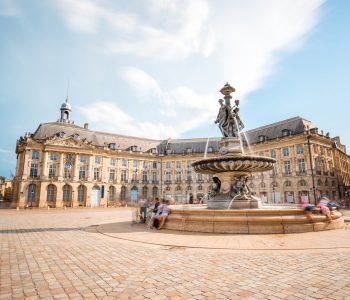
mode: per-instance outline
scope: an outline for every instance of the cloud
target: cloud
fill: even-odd
[[[99,130],[107,130],[113,132],[117,132],[122,134],[144,136],[152,138],[163,139],[169,137],[179,137],[188,131],[200,125],[206,124],[214,119],[217,104],[213,99],[213,95],[199,95],[193,90],[184,86],[180,86],[168,91],[163,90],[156,79],[142,70],[134,67],[124,69],[122,76],[137,95],[137,99],[141,102],[148,101],[147,106],[152,108],[152,120],[141,120],[139,114],[137,119],[133,117],[118,106],[115,102],[107,101],[99,101],[84,107],[78,107],[79,113]],[[146,107],[141,109],[145,111]]]
[[[22,14],[15,1],[16,0],[0,0],[0,16],[10,17],[14,17],[19,16]]]
[[[4,153],[8,154],[12,152],[11,151],[4,149],[0,148],[0,153]]]
[[[117,128],[128,134],[134,133],[136,128],[143,133],[142,126],[152,130],[154,136],[173,135],[178,136],[211,120],[217,109],[216,96],[207,91],[219,88],[222,84],[228,81],[238,89],[235,97],[242,99],[249,93],[261,87],[266,79],[276,70],[280,59],[286,54],[299,49],[320,19],[323,0],[286,0],[282,1],[268,0],[235,1],[177,0],[150,0],[139,5],[125,4],[95,0],[78,1],[66,0],[59,2],[64,11],[64,18],[70,29],[88,36],[98,35],[98,45],[102,54],[123,59],[122,55],[128,55],[128,63],[133,59],[136,67],[123,69],[123,77],[134,92],[139,102],[147,102],[147,107],[157,111],[157,120],[136,121],[114,102],[112,110],[125,118],[125,123]],[[164,74],[160,81],[151,76],[150,72],[157,74]],[[104,102],[103,107],[95,104],[102,111],[111,104]],[[115,124],[108,124],[101,118],[100,123],[116,128]],[[94,118],[88,111],[81,110],[87,117]],[[137,62],[143,65],[142,70],[138,67]],[[171,66],[171,72],[164,71]],[[91,38],[92,43],[97,41]]]

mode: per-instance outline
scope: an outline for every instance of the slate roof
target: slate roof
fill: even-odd
[[[219,142],[222,137],[209,138],[177,139],[158,140],[136,137],[115,134],[90,130],[73,124],[58,122],[40,124],[33,136],[36,141],[43,141],[64,131],[66,137],[71,135],[78,134],[80,139],[85,139],[90,142],[95,146],[100,147],[104,147],[112,143],[116,143],[116,149],[128,150],[133,146],[138,146],[140,151],[146,152],[153,148],[157,148],[158,154],[167,154],[167,150],[172,154],[186,154],[189,148],[195,153],[204,153],[208,141],[208,147],[212,147],[213,151],[217,152],[219,148]],[[250,144],[259,143],[259,136],[266,136],[266,140],[270,140],[282,137],[282,130],[289,130],[291,135],[303,133],[307,128],[311,129],[316,127],[311,122],[300,117],[296,117],[285,120],[250,130],[245,132]]]

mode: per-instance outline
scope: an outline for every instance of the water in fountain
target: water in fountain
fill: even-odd
[[[238,136],[240,144],[241,150],[243,155],[245,154],[244,151],[243,145],[241,137],[241,133],[239,129],[240,128],[237,121],[237,120],[235,116],[233,118],[237,129],[238,131]]]
[[[246,132],[242,131],[241,134],[243,134],[245,140],[247,144],[248,149],[248,153],[246,154],[251,154],[252,152],[249,140],[248,141],[248,137],[246,133]]]
[[[204,153],[204,158],[208,157],[207,156],[207,153],[209,141],[209,137],[208,136],[207,140]]]

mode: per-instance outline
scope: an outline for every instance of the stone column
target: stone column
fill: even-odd
[[[62,180],[63,176],[63,170],[64,166],[63,165],[63,161],[64,153],[61,153],[60,156],[59,171],[59,178],[57,179]]]
[[[47,208],[47,184],[44,184],[42,181],[39,189],[38,187],[39,197],[39,208]]]
[[[44,181],[47,177],[47,163],[48,153],[45,151],[43,151],[42,168],[41,176]]]
[[[77,154],[75,154],[74,159],[73,174],[73,181],[77,181],[79,176],[78,177],[79,173],[78,167],[79,155]]]
[[[93,177],[92,174],[93,176],[92,172],[93,172],[92,166],[93,162],[93,156],[90,156],[89,159],[88,169],[87,171],[88,175],[87,173],[87,178],[88,182],[91,182]]]
[[[22,156],[23,154],[23,171],[22,180],[27,180],[30,167],[29,162],[29,156],[30,150],[24,150]]]

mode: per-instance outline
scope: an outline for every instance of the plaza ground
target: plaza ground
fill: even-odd
[[[346,222],[345,229],[332,231],[285,235],[221,235],[150,230],[141,224],[131,225],[131,210],[127,208],[83,209],[20,210],[0,210],[0,299],[243,299],[350,299],[350,223]],[[350,214],[346,211],[346,220],[350,219]]]

